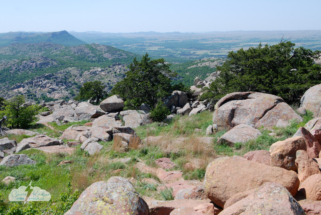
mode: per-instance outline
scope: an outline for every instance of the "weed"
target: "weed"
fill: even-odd
[[[160,193],[163,199],[166,201],[174,200],[173,191],[173,190],[171,187],[170,189],[166,188],[167,189],[162,190]]]

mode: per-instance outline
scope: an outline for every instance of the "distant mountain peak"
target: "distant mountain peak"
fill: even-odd
[[[68,46],[73,46],[87,44],[74,36],[70,34],[65,30],[62,31],[46,33],[42,33],[20,32],[12,32],[0,34],[0,46],[7,46],[11,44],[18,43],[44,43],[42,42],[58,44]]]

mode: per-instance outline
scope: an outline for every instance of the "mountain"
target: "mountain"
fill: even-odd
[[[17,43],[4,47],[0,47],[0,96],[7,99],[19,94],[24,94],[29,100],[45,100],[71,98],[77,94],[80,87],[84,83],[88,81],[100,80],[105,84],[107,92],[111,89],[113,85],[124,77],[124,73],[128,70],[127,65],[131,63],[133,59],[136,55],[110,46],[94,44],[90,44],[74,46],[66,46],[50,43],[31,43],[29,44]]]
[[[7,46],[11,44],[20,43],[51,43],[63,45],[68,46],[74,46],[86,44],[86,43],[78,39],[66,31],[62,31],[58,32],[45,33],[33,32],[17,32],[1,33],[0,36],[0,46]]]

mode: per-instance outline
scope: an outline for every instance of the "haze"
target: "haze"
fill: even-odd
[[[238,31],[302,30],[321,30],[319,23],[320,19],[318,14],[321,6],[321,0],[315,0],[304,1],[300,0],[271,0],[267,1],[259,0],[204,0],[198,1],[194,0],[166,0],[160,1],[134,0],[120,0],[116,1],[96,0],[54,0],[27,0],[3,0],[1,5],[0,22],[0,32],[19,31],[27,31],[50,32],[63,30],[80,32],[89,31],[112,32],[110,33],[141,32],[153,31],[160,32],[171,32],[175,31],[184,32]]]

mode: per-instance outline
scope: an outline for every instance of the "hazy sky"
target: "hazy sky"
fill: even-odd
[[[17,31],[39,31],[48,32],[64,30],[71,31],[133,32],[147,31],[168,32],[178,31],[183,32],[199,32],[222,31],[251,30],[321,30],[320,17],[321,0],[156,0],[60,0],[0,0],[1,5],[0,20],[0,32]]]

